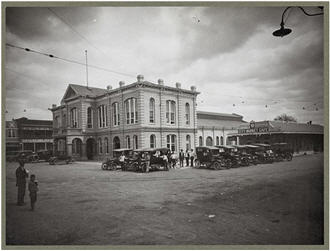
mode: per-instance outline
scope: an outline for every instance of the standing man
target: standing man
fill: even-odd
[[[19,166],[16,170],[16,186],[18,187],[17,204],[19,206],[21,206],[25,204],[24,201],[25,192],[26,188],[26,178],[28,178],[28,172],[24,167],[24,162],[23,160],[19,160]]]
[[[190,156],[191,163],[191,167],[195,166],[194,165],[193,162],[194,164],[195,154],[195,153],[193,149],[191,149]]]
[[[183,167],[184,157],[185,157],[184,154],[183,150],[181,149],[179,153],[179,155],[180,167]]]
[[[185,153],[186,165],[188,167],[189,167],[189,163],[190,155],[188,148]]]

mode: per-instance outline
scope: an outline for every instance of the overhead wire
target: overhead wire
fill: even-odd
[[[26,48],[19,46],[6,43],[6,47],[7,46],[18,49],[23,50],[27,52],[35,53],[41,55],[56,59],[71,63],[77,64],[79,65],[86,66],[86,64],[78,61],[61,57],[57,56],[53,54],[46,53],[35,50],[34,49]],[[94,65],[88,65],[88,67],[94,68],[100,70],[118,74],[134,78],[136,77],[131,74],[129,74],[113,70],[109,69]]]

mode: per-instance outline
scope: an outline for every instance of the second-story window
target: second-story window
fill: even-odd
[[[189,103],[186,103],[185,108],[185,117],[186,125],[189,125],[190,123],[190,107]]]
[[[149,105],[149,122],[151,123],[155,123],[155,102],[154,98],[150,98]]]
[[[8,137],[15,137],[15,133],[14,129],[10,128],[9,130],[8,128]]]
[[[78,121],[77,112],[77,108],[73,108],[70,110],[71,126],[73,128],[77,128],[78,126]]]
[[[112,104],[113,116],[113,125],[115,126],[120,125],[120,121],[119,106],[118,102],[116,102]]]
[[[137,105],[136,98],[130,98],[126,100],[124,104],[125,105],[126,123],[127,124],[133,124],[137,123],[138,120],[137,115]]]
[[[99,128],[103,128],[107,127],[107,106],[105,105],[100,105],[98,108],[98,118]]]
[[[176,105],[175,101],[171,100],[167,100],[166,103],[166,123],[169,124],[175,124],[176,109]]]
[[[126,147],[130,149],[131,147],[130,141],[130,137],[128,136],[126,136]]]
[[[87,109],[87,128],[92,128],[93,126],[93,116],[92,109],[93,108],[89,107]]]

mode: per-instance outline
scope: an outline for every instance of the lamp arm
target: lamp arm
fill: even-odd
[[[302,7],[298,6],[297,8],[299,8],[305,15],[310,16],[314,16],[321,15],[325,14],[323,12],[317,13],[312,13],[312,14],[305,11],[306,10]],[[287,11],[288,10],[291,8],[294,8],[292,7],[288,7],[283,11],[282,16],[281,25],[283,24],[284,26],[284,20],[283,22],[285,14]]]

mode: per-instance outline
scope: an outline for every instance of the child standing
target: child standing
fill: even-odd
[[[28,185],[28,189],[30,193],[31,208],[31,212],[32,210],[33,212],[35,203],[37,200],[38,183],[37,180],[35,180],[36,176],[33,174],[30,176],[30,180]]]

